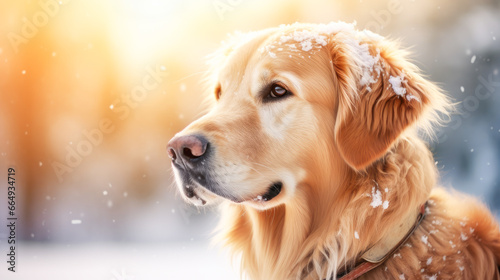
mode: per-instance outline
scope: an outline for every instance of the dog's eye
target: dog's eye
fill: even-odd
[[[271,83],[262,88],[259,95],[261,96],[262,100],[263,103],[272,102],[277,102],[282,100],[293,95],[293,93],[284,85],[280,82],[275,82]]]
[[[278,98],[283,97],[289,94],[288,90],[281,86],[277,84],[273,84],[271,88],[270,97],[274,98]]]

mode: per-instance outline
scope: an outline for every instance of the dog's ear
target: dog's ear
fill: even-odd
[[[434,111],[445,111],[446,98],[436,86],[422,77],[417,67],[407,60],[405,52],[400,50],[396,44],[371,33],[359,32],[356,38],[344,37],[338,33],[332,41],[331,54],[333,67],[338,81],[338,107],[335,128],[336,143],[345,161],[356,170],[362,170],[383,156],[404,130],[415,123],[418,118],[431,120],[432,116],[421,117],[427,109],[433,109],[431,115],[436,115]]]

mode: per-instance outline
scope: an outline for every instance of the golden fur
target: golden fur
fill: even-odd
[[[446,191],[437,185],[437,172],[430,149],[419,137],[417,131],[430,132],[430,127],[449,107],[449,101],[435,85],[425,79],[395,43],[372,33],[356,31],[349,24],[334,23],[327,25],[295,24],[239,36],[234,39],[216,56],[214,65],[216,103],[210,112],[187,127],[178,135],[204,134],[216,150],[210,169],[217,177],[219,196],[199,185],[196,195],[209,203],[220,203],[222,217],[218,229],[217,239],[227,245],[241,262],[242,276],[252,279],[315,279],[334,278],[340,271],[352,267],[361,254],[393,231],[402,220],[412,218],[421,205],[428,201],[427,216],[405,245],[379,267],[365,275],[360,279],[500,279],[497,266],[500,262],[500,232],[497,223],[486,207],[472,198]],[[261,86],[276,81],[284,84],[294,95],[282,100],[265,103],[258,93]],[[270,201],[254,200],[276,179],[285,182],[282,192]],[[398,95],[391,80],[401,76],[401,86],[406,92]],[[377,194],[384,200],[384,205],[374,202]],[[223,198],[226,194],[237,199],[236,203]]]

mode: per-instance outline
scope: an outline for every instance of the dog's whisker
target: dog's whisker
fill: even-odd
[[[249,162],[252,164],[258,165],[264,167],[268,169],[276,174],[278,174],[274,169],[266,165],[260,163],[254,162]]]
[[[250,166],[248,166],[250,169],[256,172],[260,175],[262,175],[262,179],[263,178],[269,182],[270,184],[274,183],[274,181],[270,179],[266,178],[268,177],[266,176],[262,173],[256,169]]]

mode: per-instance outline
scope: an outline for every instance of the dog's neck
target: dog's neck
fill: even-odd
[[[314,183],[327,185],[326,189],[313,186],[306,180],[304,184],[297,187],[294,199],[281,206],[265,211],[261,211],[246,206],[227,204],[222,212],[224,221],[220,224],[226,228],[219,228],[219,235],[235,254],[241,254],[243,271],[254,279],[320,278],[334,275],[344,267],[353,265],[353,261],[357,260],[361,254],[391,234],[392,230],[404,220],[414,216],[418,207],[426,201],[436,180],[436,174],[431,153],[423,142],[415,137],[407,136],[404,140],[400,140],[382,159],[375,163],[364,172],[357,172],[349,168],[340,176],[342,180],[335,181],[330,174],[324,174],[325,181]]]

